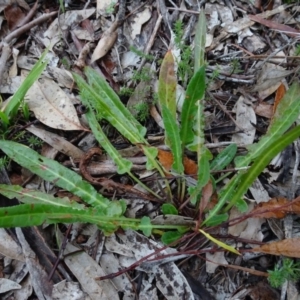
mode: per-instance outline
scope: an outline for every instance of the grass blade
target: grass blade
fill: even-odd
[[[40,76],[48,63],[49,62],[45,58],[48,52],[47,48],[43,53],[30,72],[16,92],[10,100],[6,106],[1,109],[9,118],[14,116],[16,113],[19,107],[27,92],[34,83]]]

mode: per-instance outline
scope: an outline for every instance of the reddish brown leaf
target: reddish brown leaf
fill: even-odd
[[[292,201],[287,200],[286,198],[279,197],[277,198],[273,198],[268,201],[269,202],[264,202],[259,204],[253,209],[251,213],[252,217],[261,218],[281,218],[285,217],[288,213],[300,214],[300,197],[297,198]]]
[[[290,239],[286,239],[279,241],[269,243],[255,248],[250,251],[255,252],[260,252],[275,255],[281,255],[285,256],[290,257],[300,258],[300,250],[299,252],[300,246],[300,238],[292,238]]]
[[[253,21],[257,22],[270,28],[284,33],[292,37],[299,37],[300,33],[300,31],[297,30],[289,26],[283,24],[277,23],[273,21],[267,20],[257,15],[248,15],[249,18]]]
[[[203,187],[202,191],[202,195],[200,203],[200,214],[201,216],[203,212],[206,208],[210,200],[213,193],[213,186],[211,180],[209,180],[207,184]]]
[[[274,114],[277,108],[277,107],[281,100],[284,96],[286,92],[286,90],[285,86],[281,83],[281,84],[278,88],[276,92],[274,104],[273,109],[273,114]]]
[[[170,172],[173,162],[173,156],[171,152],[159,149],[158,150],[158,157],[159,161],[166,171]],[[190,175],[196,175],[192,177],[197,178],[196,173],[197,175],[197,169],[198,167],[196,163],[192,160],[186,157],[184,157],[184,170],[185,174]]]
[[[21,23],[25,16],[24,12],[22,11],[20,7],[15,4],[14,4],[7,6],[4,11],[5,17],[7,21],[9,29],[12,31],[13,30],[17,27],[19,23]]]

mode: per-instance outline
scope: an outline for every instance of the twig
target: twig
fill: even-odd
[[[0,51],[5,43],[9,44],[13,39],[18,37],[22,34],[29,30],[33,27],[39,24],[44,22],[48,19],[57,14],[57,12],[52,12],[43,15],[20,28],[17,29],[8,35],[4,38],[3,42],[0,43]]]
[[[160,15],[159,13],[155,26],[148,42],[144,51],[144,54],[147,55],[148,55],[154,43],[155,38],[157,34],[157,32],[160,26],[162,19],[161,13]],[[146,59],[147,58],[143,57],[141,62],[137,70],[139,72],[142,68],[145,63]]]
[[[230,118],[237,127],[238,128],[243,131],[245,131],[241,128],[240,127],[235,120],[223,105],[214,97],[212,93],[208,92],[209,96],[213,99],[225,114]]]
[[[6,63],[11,54],[11,49],[7,43],[3,42],[2,55],[1,53],[0,62],[0,85],[1,87],[3,76],[4,71],[6,68]]]
[[[17,28],[19,28],[26,24],[31,19],[35,13],[38,7],[38,1],[36,1],[34,5],[23,20],[18,24],[17,23]]]

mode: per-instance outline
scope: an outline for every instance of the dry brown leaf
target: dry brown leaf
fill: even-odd
[[[288,213],[300,214],[300,197],[297,198],[292,201],[287,200],[286,198],[279,197],[277,198],[273,198],[266,202],[259,203],[252,211],[251,214],[253,217],[260,218],[281,218],[285,217]]]
[[[87,130],[81,125],[75,109],[70,98],[66,94],[53,80],[46,78],[41,78],[34,83],[25,96],[25,100],[28,105],[30,110],[33,111],[37,119],[46,125],[52,128],[60,129],[65,130]],[[26,71],[22,73],[23,79],[26,75]]]
[[[158,150],[158,157],[159,161],[164,168],[165,170],[169,172],[171,170],[173,162],[173,156],[171,152],[159,149]],[[184,166],[184,170],[185,174],[190,175],[196,175],[197,173],[198,166],[197,166],[196,162],[195,162],[187,157],[184,157],[184,163],[183,161]],[[197,176],[193,176],[193,178],[197,179]]]
[[[300,258],[300,250],[299,252],[300,246],[300,238],[293,238],[289,239],[286,239],[279,241],[269,243],[261,246],[262,247],[257,247],[249,251],[254,252],[260,252],[275,255],[281,255],[289,257]]]
[[[208,203],[209,203],[213,193],[213,186],[211,180],[209,180],[207,184],[203,187],[202,192],[202,194],[200,204],[200,214],[201,216],[203,212],[207,207]]]
[[[274,104],[273,109],[273,114],[274,114],[277,108],[277,107],[281,100],[284,96],[286,92],[286,88],[285,88],[284,84],[281,83],[276,92]]]
[[[248,15],[249,18],[253,21],[257,22],[266,26],[277,31],[283,32],[284,33],[292,37],[299,37],[300,33],[300,31],[287,25],[281,24],[273,21],[267,20],[257,15]]]
[[[271,119],[270,118],[273,116],[273,105],[264,102],[260,102],[254,109],[255,113],[260,116]]]
[[[116,40],[118,35],[117,33],[117,29],[119,25],[119,21],[115,21],[103,34],[96,47],[92,55],[91,62],[93,62],[101,58],[106,55],[108,51],[112,48]]]
[[[7,6],[4,10],[4,14],[8,24],[9,29],[12,31],[20,24],[25,17],[25,14],[20,7],[15,4]]]

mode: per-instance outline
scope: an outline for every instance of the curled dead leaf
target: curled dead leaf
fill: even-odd
[[[158,150],[158,157],[159,161],[164,168],[165,170],[169,172],[171,170],[173,162],[174,162],[172,153],[171,152],[159,149]],[[187,175],[196,175],[192,177],[194,178],[197,179],[197,175],[196,177],[198,167],[196,163],[197,162],[195,162],[187,157],[184,157],[184,173]]]
[[[284,217],[289,213],[300,214],[300,197],[297,198],[292,201],[286,200],[288,199],[281,197],[277,197],[279,198],[273,198],[271,199],[267,202],[262,202],[257,205],[251,212],[252,217],[259,218],[279,218],[279,219]]]
[[[92,55],[91,62],[93,62],[101,58],[106,55],[108,51],[112,48],[116,40],[118,35],[116,30],[119,24],[116,20],[103,34],[96,47]]]
[[[300,238],[289,238],[291,239],[286,239],[279,241],[269,243],[255,248],[250,251],[253,252],[260,252],[275,255],[281,255],[289,257],[300,258],[300,254],[299,250],[300,246]]]

